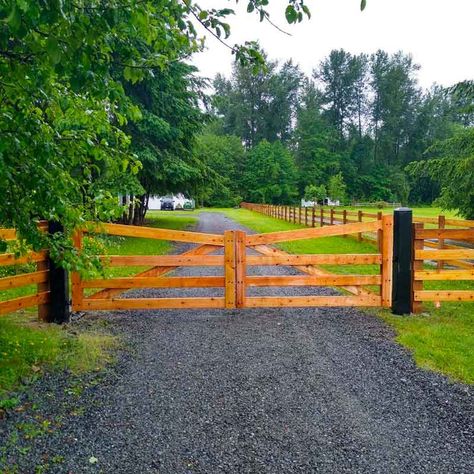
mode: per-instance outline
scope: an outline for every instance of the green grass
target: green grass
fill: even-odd
[[[5,398],[10,390],[18,386],[20,382],[31,381],[40,375],[44,370],[67,369],[76,374],[100,368],[112,359],[111,350],[117,343],[117,339],[106,332],[96,328],[79,330],[75,328],[74,333],[65,327],[37,322],[35,316],[30,314],[14,314],[0,318],[0,407],[3,405],[7,407],[9,402]]]
[[[445,210],[441,208],[437,207],[415,207],[407,206],[413,211],[413,215],[417,217],[438,217],[439,215],[443,215],[449,218],[455,218],[462,219],[457,215],[457,211],[453,211]],[[352,211],[356,211],[361,210],[365,212],[372,213],[376,213],[380,211],[385,214],[393,213],[393,208],[386,208],[380,209],[376,207],[359,207],[345,206],[336,209],[346,209]]]
[[[7,408],[14,403],[13,399],[8,399],[7,394],[24,382],[34,379],[45,371],[67,369],[73,373],[80,373],[100,368],[111,360],[111,349],[118,344],[118,340],[96,325],[87,329],[79,329],[69,330],[67,326],[39,323],[36,319],[36,308],[31,308],[27,311],[0,317],[0,409]],[[167,241],[139,238],[109,237],[102,238],[107,254],[122,255],[150,255],[165,254],[171,250],[172,244]],[[196,215],[189,213],[176,213],[152,212],[147,221],[148,226],[172,229],[185,229],[196,222]],[[0,300],[4,300],[36,293],[36,285],[31,285],[26,287],[0,292]],[[147,267],[127,267],[110,269],[111,276],[125,276],[133,274]],[[25,267],[19,267],[15,270],[19,273],[29,269]]]
[[[443,373],[455,380],[470,384],[474,384],[474,302],[443,302],[438,309],[432,303],[425,304],[424,313],[419,315],[395,316],[387,311],[380,310],[374,311],[397,331],[397,341],[411,351],[418,365],[425,368]],[[281,244],[281,248],[292,253],[371,253],[377,250],[372,243],[360,242],[352,238],[336,237],[320,238]],[[220,209],[229,217],[257,232],[268,232],[301,228],[300,226],[243,209]],[[425,289],[464,290],[474,290],[474,281],[437,281],[425,283]],[[373,265],[357,266],[325,266],[331,271],[338,273],[378,273],[378,267]],[[438,209],[432,213],[437,216]]]

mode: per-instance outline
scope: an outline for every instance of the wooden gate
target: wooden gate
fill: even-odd
[[[78,232],[75,238],[75,246],[81,249],[83,232],[91,232],[122,236],[151,238],[196,244],[194,248],[178,255],[165,255],[101,256],[105,263],[112,266],[142,265],[152,267],[131,277],[83,280],[78,273],[72,273],[72,307],[74,311],[174,308],[233,308],[287,306],[378,306],[389,307],[391,303],[393,216],[384,216],[382,220],[321,228],[311,228],[289,231],[250,235],[238,230],[227,231],[222,235],[160,229],[113,224],[104,224]],[[382,245],[379,252],[368,254],[314,254],[302,255],[288,254],[270,244],[322,237],[363,233],[364,232],[380,232]],[[223,288],[223,296],[192,297],[124,298],[118,297],[125,291],[138,288],[194,288]],[[331,296],[248,296],[248,287],[263,287],[318,286],[341,287],[346,294]],[[335,274],[323,269],[319,265],[378,265],[376,274]],[[171,271],[185,266],[202,267],[222,267],[222,276],[164,276]],[[248,268],[252,266],[267,267],[275,265],[296,267],[303,275],[248,275]],[[96,293],[86,294],[91,289],[97,289]],[[381,290],[374,291],[374,286]]]
[[[367,223],[355,223],[331,227],[304,229],[253,235],[249,235],[239,231],[235,232],[236,278],[236,307],[278,307],[331,306],[335,307],[348,306],[368,307],[373,306],[390,307],[392,290],[393,216],[384,216],[383,219]],[[276,243],[323,237],[357,234],[362,232],[380,232],[382,245],[379,252],[368,254],[308,254],[302,255],[290,254],[270,245]],[[247,287],[279,287],[283,288],[291,286],[301,286],[338,287],[344,290],[343,294],[334,296],[247,296]],[[249,275],[247,269],[252,266],[266,267],[275,266],[292,266],[300,271],[303,275]],[[320,265],[352,265],[375,265],[376,271],[371,274],[336,274],[324,269]],[[252,248],[258,255],[247,255],[246,248]],[[374,291],[373,286],[380,289]]]

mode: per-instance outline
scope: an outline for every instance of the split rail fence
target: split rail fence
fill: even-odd
[[[338,225],[359,222],[368,222],[382,219],[383,212],[372,213],[359,210],[354,211],[321,206],[307,207],[283,206],[242,202],[240,206],[246,209],[279,219],[309,227],[318,227]],[[435,217],[426,217],[412,216],[412,222],[421,225],[425,225],[432,230],[440,230],[456,228],[461,232],[447,233],[445,237],[424,239],[424,247],[440,250],[447,249],[457,249],[461,250],[474,246],[474,240],[470,236],[470,230],[474,229],[474,220],[447,218],[443,215]],[[379,249],[381,244],[380,233],[368,232],[361,232],[356,235],[358,240],[378,241]],[[464,259],[452,260],[449,264],[462,268],[474,270],[474,263]],[[443,268],[444,262],[440,260],[439,268]],[[430,235],[439,235],[435,232]]]
[[[36,285],[36,292],[23,296],[6,299],[0,302],[0,315],[31,307],[38,307],[38,315],[43,320],[47,320],[49,312],[50,294],[49,285],[50,275],[48,255],[46,251],[38,252],[28,252],[20,256],[14,252],[8,251],[5,253],[0,253],[0,267],[3,269],[9,268],[14,270],[12,272],[4,271],[3,274],[8,273],[12,274],[0,278],[0,290],[3,291],[13,290],[32,285]],[[17,233],[15,229],[0,229],[0,240],[5,241],[9,247],[17,240]],[[45,221],[38,224],[39,228],[45,231],[48,229],[48,223]],[[20,273],[16,272],[20,268]]]
[[[138,237],[187,243],[194,246],[179,255],[100,255],[105,267],[140,266],[146,268],[135,275],[126,277],[84,279],[76,271],[70,274],[72,302],[69,295],[67,272],[56,265],[45,251],[18,256],[13,253],[0,254],[0,265],[29,265],[21,268],[23,273],[0,278],[0,290],[11,289],[26,285],[36,285],[36,293],[0,302],[0,315],[36,305],[40,318],[46,321],[62,322],[68,319],[70,302],[74,311],[118,310],[173,308],[228,308],[308,306],[373,306],[391,308],[396,315],[421,311],[423,301],[474,301],[474,289],[458,290],[425,288],[425,281],[474,281],[474,250],[470,248],[444,248],[445,240],[474,243],[474,228],[467,229],[425,228],[423,223],[412,223],[412,211],[404,209],[368,222],[349,222],[339,225],[312,227],[293,230],[251,235],[239,230],[229,230],[222,235],[104,223],[91,224],[75,233],[74,244],[80,253],[85,234],[103,234],[128,237]],[[378,235],[379,245],[372,254],[289,254],[277,247],[282,242],[333,236],[369,234]],[[287,296],[284,289],[295,286],[312,287],[336,287],[342,290],[339,295]],[[124,293],[137,288],[175,289],[176,297],[163,296],[143,298]],[[177,276],[168,274],[181,267],[206,267],[222,268],[207,276]],[[300,271],[299,275],[284,275],[264,274],[264,269],[273,266],[290,266]],[[201,297],[186,297],[187,288],[222,288],[217,297],[215,290]],[[251,287],[280,287],[278,294],[254,295]],[[351,265],[352,274],[329,272],[327,266]],[[10,241],[17,239],[14,229],[0,229],[0,239]],[[59,231],[57,223],[40,223],[41,228],[49,232]],[[361,265],[373,265],[371,275],[354,269]],[[260,267],[260,274],[254,274],[253,267]],[[426,247],[426,241],[434,244],[436,248]]]

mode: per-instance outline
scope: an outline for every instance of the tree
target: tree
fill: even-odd
[[[362,134],[362,115],[364,111],[366,99],[365,94],[365,79],[367,68],[367,55],[353,56],[342,49],[331,51],[328,57],[322,61],[318,69],[314,70],[313,75],[315,79],[319,80],[323,87],[322,103],[327,106],[327,115],[330,121],[338,131],[341,142],[343,142],[346,130],[353,125],[356,116],[360,135]]]
[[[372,56],[371,86],[373,90],[372,113],[372,127],[374,131],[374,161],[393,165],[406,163],[407,159],[404,153],[410,136],[413,130],[418,105],[420,98],[420,93],[415,76],[419,66],[413,63],[411,56],[399,52],[391,56],[383,51],[379,51]]]
[[[298,195],[296,185],[297,173],[293,158],[289,151],[279,142],[270,143],[264,140],[255,147],[250,150],[248,154],[246,169],[243,178],[243,185],[246,192],[244,198],[249,201],[262,203],[281,204],[293,202]]]
[[[315,185],[307,185],[305,188],[304,198],[306,201],[310,201],[315,203],[322,202],[327,196],[326,186],[322,185],[317,186]]]
[[[341,172],[329,178],[328,189],[328,193],[331,200],[338,200],[342,203],[344,203],[346,199],[346,186]]]
[[[154,71],[154,75],[135,84],[125,83],[125,91],[141,112],[141,119],[129,123],[126,130],[132,139],[132,150],[143,165],[137,175],[144,192],[137,194],[137,203],[131,205],[130,211],[126,217],[126,221],[138,225],[142,224],[146,214],[150,195],[183,192],[189,192],[204,171],[204,164],[198,161],[193,153],[194,137],[201,129],[206,117],[199,107],[199,99],[202,82],[194,77],[195,68],[180,62],[175,62],[165,69]]]
[[[208,169],[212,171],[213,175],[213,179],[206,178],[206,181],[200,182],[196,188],[195,195],[203,205],[225,207],[231,207],[239,204],[242,200],[243,191],[241,187],[241,182],[246,161],[246,153],[241,141],[238,137],[229,135],[217,135],[210,133],[205,133],[199,137],[198,135],[194,152],[197,159],[205,164]]]
[[[295,157],[299,172],[299,187],[301,194],[307,185],[317,182],[327,182],[332,174],[340,169],[341,163],[341,154],[336,152],[338,136],[336,130],[322,114],[321,101],[321,94],[315,87],[313,82],[307,81],[304,85],[297,114],[297,120],[294,134],[295,150]]]
[[[230,9],[202,9],[198,3],[154,0],[139,2],[132,0],[77,0],[69,2],[53,0],[11,0],[0,4],[0,136],[1,191],[0,210],[0,224],[17,227],[21,239],[36,248],[50,248],[52,257],[69,267],[74,264],[81,271],[90,261],[85,257],[79,264],[77,253],[71,247],[71,236],[75,227],[90,219],[111,219],[121,212],[116,201],[116,185],[122,181],[135,193],[139,183],[128,175],[138,173],[140,165],[129,148],[130,140],[122,129],[129,120],[138,118],[140,112],[126,94],[123,81],[136,83],[150,76],[153,70],[162,69],[200,49],[202,44],[197,35],[193,22],[200,22],[211,34],[227,37],[231,30],[225,19],[234,12]],[[262,67],[262,57],[251,43],[230,47],[240,63]],[[52,219],[62,221],[66,229],[53,239],[38,231],[36,224],[37,219]],[[310,12],[304,3],[289,0],[285,15],[290,23],[300,22]],[[267,22],[266,2],[248,0],[248,8]]]
[[[430,153],[437,157],[424,161],[413,162],[408,165],[407,170],[413,177],[427,177],[439,183],[441,191],[438,203],[445,209],[459,210],[460,215],[468,219],[474,219],[474,128],[470,127],[466,128],[460,127],[453,137],[436,143],[429,149]]]
[[[266,68],[255,73],[251,66],[244,66],[238,62],[234,63],[232,75],[229,80],[220,75],[215,78],[214,85],[216,93],[213,99],[215,110],[218,116],[222,117],[224,133],[240,136],[248,149],[254,146],[264,139],[271,142],[278,140],[288,142],[292,135],[293,125],[299,92],[303,76],[299,68],[288,60],[280,69],[277,62],[268,60],[265,53],[261,50],[261,54],[266,60]]]

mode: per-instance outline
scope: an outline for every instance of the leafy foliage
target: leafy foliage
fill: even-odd
[[[243,185],[246,192],[245,198],[253,202],[259,202],[277,204],[292,202],[297,197],[297,189],[296,185],[297,171],[290,152],[279,142],[270,143],[265,140],[263,140],[248,153],[247,163],[243,177]]]
[[[435,86],[424,92],[418,85],[416,75],[419,68],[409,55],[399,52],[391,55],[381,50],[370,56],[365,54],[353,55],[343,50],[334,50],[314,70],[312,78],[306,78],[288,62],[281,69],[276,62],[268,61],[270,69],[254,77],[248,68],[237,64],[230,79],[218,76],[215,82],[215,112],[222,122],[223,133],[240,136],[250,153],[263,139],[286,144],[296,165],[299,196],[304,195],[307,186],[329,186],[329,182],[345,184],[345,192],[341,192],[341,185],[328,190],[328,196],[334,199],[350,200],[404,202],[432,202],[441,195],[440,203],[468,215],[471,170],[468,163],[459,159],[451,162],[446,176],[432,172],[408,172],[406,166],[412,162],[420,162],[415,166],[417,170],[432,169],[436,164],[429,161],[440,156],[432,144],[453,138],[456,129],[469,130],[474,123],[473,99],[469,97],[470,81],[448,90]],[[269,172],[266,188],[274,190],[273,198],[268,193],[255,199],[279,200],[278,184]],[[279,95],[279,84],[289,85],[285,94]],[[454,199],[452,193],[459,194],[459,199]],[[287,65],[287,74],[281,79]],[[462,194],[466,200],[461,206]],[[448,171],[454,165],[456,170]],[[286,105],[276,105],[286,101]],[[244,189],[240,194],[247,195]]]
[[[159,87],[151,79],[157,74],[166,87],[173,85],[165,76],[177,78],[173,65],[203,47],[203,39],[198,37],[194,24],[200,22],[215,37],[230,36],[230,27],[224,20],[234,12],[230,9],[204,9],[190,0],[73,0],[4,0],[0,5],[0,188],[3,198],[0,202],[0,224],[17,227],[22,239],[36,249],[44,247],[52,248],[52,256],[66,266],[86,267],[91,264],[85,251],[82,263],[71,245],[71,235],[75,227],[90,219],[108,220],[119,217],[123,210],[117,204],[116,193],[137,195],[149,192],[142,187],[157,167],[162,169],[161,181],[168,189],[174,182],[189,182],[199,171],[199,165],[192,163],[187,140],[192,140],[193,124],[170,124],[169,115],[162,116],[155,103],[151,112],[133,94],[127,83],[136,85],[145,80],[148,88]],[[230,47],[238,62],[254,69],[263,67],[263,57],[251,42]],[[65,225],[65,231],[52,238],[38,232],[35,222],[40,219],[59,220]],[[126,125],[143,117],[143,140],[132,147],[127,132],[137,132],[139,127]],[[268,21],[267,0],[249,0],[249,5],[259,13],[261,21]],[[288,3],[301,21],[300,12],[309,13],[303,1],[289,0]],[[157,137],[150,131],[155,125],[163,140],[156,159]],[[135,177],[142,167],[136,156],[136,150],[146,166],[140,176],[141,185]],[[179,142],[187,153],[178,160],[176,148]],[[191,134],[185,137],[171,136],[177,130]],[[176,90],[171,87],[168,91],[170,97]]]
[[[450,138],[433,145],[429,150],[437,157],[426,161],[419,161],[411,164],[406,168],[412,175],[420,177],[428,177],[441,184],[441,193],[437,202],[445,209],[458,209],[463,216],[469,219],[474,219],[474,128],[465,129],[461,128]]]

